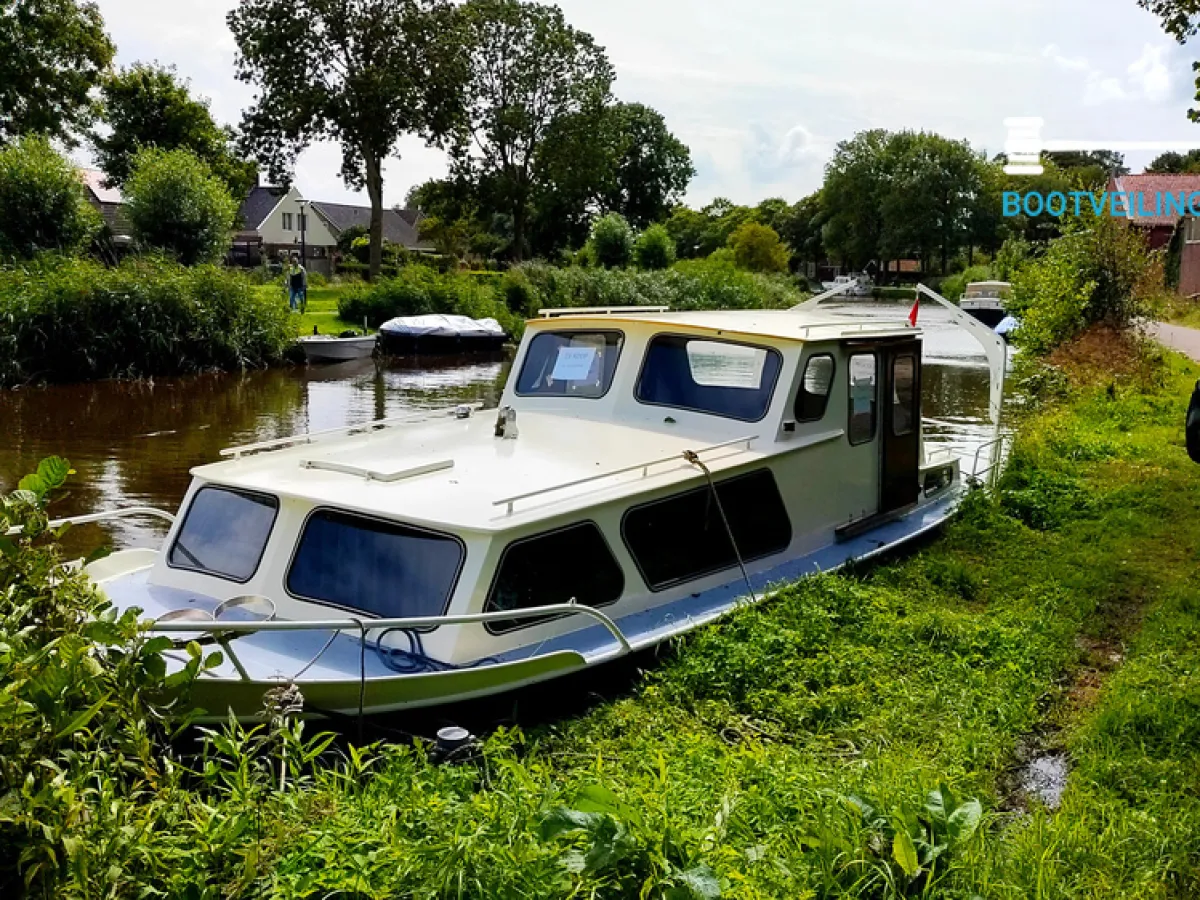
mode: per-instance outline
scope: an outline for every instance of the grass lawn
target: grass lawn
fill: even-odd
[[[472,761],[435,765],[420,744],[384,744],[332,754],[302,739],[232,729],[212,739],[203,761],[137,793],[97,797],[95,816],[77,820],[57,896],[87,896],[100,872],[108,894],[223,897],[652,898],[659,900],[927,897],[966,898],[1163,898],[1200,896],[1200,469],[1183,453],[1183,413],[1197,367],[1171,356],[1160,366],[1109,366],[1027,411],[998,497],[974,494],[941,537],[881,566],[801,582],[670,647],[624,693],[550,725],[492,732]],[[1016,766],[1031,753],[1065,755],[1071,772],[1059,809],[1017,790]],[[603,669],[558,687],[565,694],[610,689],[615,673]],[[280,747],[286,743],[291,775],[280,787]]]
[[[336,284],[323,287],[309,287],[307,309],[304,314],[295,316],[299,335],[312,334],[314,325],[320,334],[336,335],[343,331],[352,329],[362,331],[363,323],[353,323],[344,321],[338,318],[338,301],[342,295],[356,286],[352,284]],[[276,298],[283,304],[287,305],[287,295],[280,284],[261,285],[256,289],[262,296]]]
[[[1165,310],[1165,321],[1185,327],[1200,328],[1200,300],[1179,298],[1173,298]]]

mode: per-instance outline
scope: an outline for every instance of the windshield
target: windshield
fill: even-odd
[[[676,407],[746,421],[758,421],[766,415],[782,363],[781,355],[772,348],[672,335],[658,335],[651,341],[637,387],[637,399],[642,403]]]
[[[270,496],[207,486],[197,491],[168,555],[168,565],[175,568],[192,570],[239,582],[246,582],[253,576],[261,559],[278,510],[278,499]]]
[[[555,331],[538,334],[531,341],[517,384],[516,393],[521,396],[566,396],[596,399],[605,395],[611,386],[624,341],[623,333],[612,331]]]

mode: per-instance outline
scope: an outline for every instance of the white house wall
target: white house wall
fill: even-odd
[[[294,246],[299,253],[301,234],[299,227],[300,201],[304,198],[295,187],[281,200],[258,228],[263,244],[269,246]],[[306,206],[304,209],[307,221],[305,236],[305,244],[310,247],[334,247],[337,242],[336,237],[319,215]],[[291,229],[284,229],[284,213],[291,215]]]

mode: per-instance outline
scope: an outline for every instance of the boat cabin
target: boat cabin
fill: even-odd
[[[228,661],[218,676],[258,685],[289,678],[316,653],[304,675],[317,682],[469,670],[491,685],[482,671],[561,650],[588,662],[611,656],[614,632],[587,615],[530,616],[529,611],[573,602],[602,611],[620,630],[624,649],[649,645],[712,618],[773,582],[831,568],[937,523],[949,511],[959,469],[948,453],[926,458],[921,429],[921,332],[907,323],[860,323],[808,311],[646,312],[600,310],[530,321],[497,412],[464,408],[421,419],[390,421],[230,449],[221,462],[199,467],[161,552],[134,551],[107,559],[94,574],[119,606],[141,606],[151,618],[247,596],[269,598],[275,619],[290,621],[360,620],[377,653],[363,654],[357,637],[340,635],[331,650],[315,633],[257,634],[237,641],[239,661]],[[380,694],[379,710],[434,701],[425,696]],[[372,620],[438,620],[373,632]],[[487,619],[437,627],[441,618],[475,615]]]

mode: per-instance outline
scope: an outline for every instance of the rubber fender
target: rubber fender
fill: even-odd
[[[1197,382],[1191,401],[1186,421],[1186,441],[1187,451],[1193,462],[1200,463],[1200,382]]]

